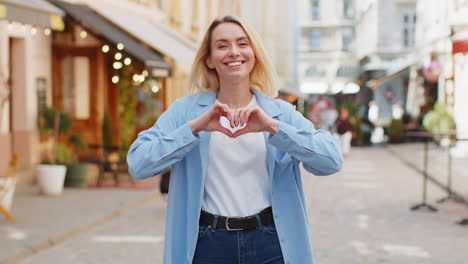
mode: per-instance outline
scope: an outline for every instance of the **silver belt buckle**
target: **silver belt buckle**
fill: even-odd
[[[245,230],[241,228],[239,229],[231,229],[229,226],[229,217],[226,217],[226,220],[225,225],[227,230],[230,231],[240,231]]]

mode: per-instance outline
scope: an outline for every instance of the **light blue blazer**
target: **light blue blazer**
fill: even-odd
[[[153,127],[140,133],[130,148],[127,158],[130,174],[136,179],[143,179],[157,175],[172,165],[172,170],[166,220],[164,264],[191,264],[197,243],[199,218],[204,191],[204,186],[211,133],[203,131],[194,136],[187,123],[204,113],[215,103],[216,93],[200,93],[178,99],[162,114]],[[264,132],[267,149],[267,165],[271,187],[271,199],[277,231],[285,262],[291,264],[312,264],[313,260],[307,214],[299,165],[301,161],[305,169],[315,175],[330,175],[340,170],[343,162],[338,142],[329,133],[322,130],[316,130],[311,122],[306,119],[290,104],[281,100],[268,98],[253,88],[254,94],[259,105],[267,115],[280,121],[277,132],[273,135]]]

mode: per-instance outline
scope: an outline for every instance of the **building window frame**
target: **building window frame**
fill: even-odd
[[[320,0],[312,0],[310,1],[311,19],[314,20],[320,20]]]
[[[416,14],[412,13],[404,13],[402,16],[402,44],[404,48],[414,48],[415,36],[416,18]]]
[[[322,33],[320,29],[314,29],[309,32],[309,50],[315,51],[319,51],[321,48],[321,43]]]

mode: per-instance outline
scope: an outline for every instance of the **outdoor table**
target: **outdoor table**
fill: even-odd
[[[438,211],[435,207],[427,203],[427,180],[429,176],[427,171],[428,159],[428,146],[430,139],[436,136],[448,136],[452,137],[457,141],[468,141],[468,138],[456,138],[456,131],[448,131],[450,132],[442,133],[416,132],[409,132],[405,134],[406,136],[424,138],[424,147],[423,170],[422,202],[418,204],[411,207],[411,210],[416,210],[422,207],[426,207],[431,211]],[[452,189],[452,157],[449,149],[448,149],[447,182],[447,196],[438,200],[437,203],[442,203],[448,200],[454,200],[455,202],[459,202],[466,203],[464,199],[455,194]],[[468,225],[468,217],[457,221],[458,224],[463,225]]]
[[[405,134],[406,136],[423,138],[424,140],[424,144],[423,173],[422,194],[422,202],[411,207],[410,209],[413,210],[417,210],[420,208],[425,208],[429,209],[429,211],[433,212],[437,211],[437,208],[427,203],[427,184],[428,174],[427,170],[428,160],[428,145],[430,140],[434,135],[434,134],[426,132],[409,132]]]

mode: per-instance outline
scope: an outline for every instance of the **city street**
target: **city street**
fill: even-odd
[[[450,201],[439,205],[434,201],[446,194],[431,182],[428,189],[428,202],[436,206],[440,211],[430,212],[424,208],[411,212],[410,207],[420,202],[422,177],[417,171],[403,163],[398,154],[400,149],[407,151],[405,147],[391,146],[392,150],[383,147],[353,148],[345,160],[345,166],[341,173],[328,177],[316,177],[307,173],[303,175],[315,257],[318,264],[371,264],[380,263],[403,264],[458,264],[467,262],[468,227],[455,224],[457,218],[468,217],[468,206]],[[62,197],[44,198],[31,189],[20,189],[13,212],[19,222],[15,224],[7,223],[4,217],[0,219],[0,263],[45,264],[111,263],[115,264],[132,263],[149,264],[162,263],[165,215],[165,201],[156,190],[131,190],[107,188],[103,189],[67,189]]]

